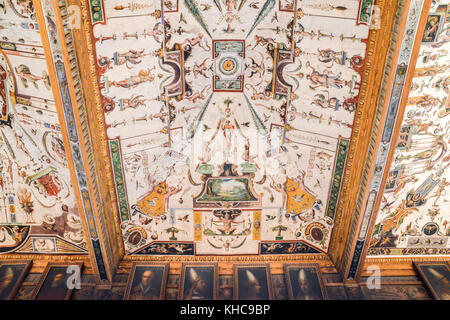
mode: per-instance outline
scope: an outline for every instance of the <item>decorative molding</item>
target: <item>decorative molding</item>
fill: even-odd
[[[365,188],[366,202],[361,208],[364,209],[355,214],[358,227],[352,235],[355,237],[355,248],[352,254],[351,262],[344,273],[344,279],[357,279],[360,272],[359,266],[364,258],[366,249],[366,240],[370,230],[369,226],[375,210],[379,192],[382,187],[382,181],[385,174],[384,169],[388,160],[388,155],[390,151],[391,140],[395,129],[396,118],[399,113],[400,104],[405,91],[408,92],[408,72],[413,52],[416,46],[414,46],[414,40],[417,36],[421,18],[422,7],[424,6],[424,0],[413,0],[409,5],[408,11],[404,13],[402,21],[406,21],[402,31],[401,44],[396,46],[396,64],[395,73],[391,72],[389,76],[390,82],[389,86],[390,94],[389,100],[383,102],[383,107],[386,107],[383,114],[383,127],[382,136],[377,132],[377,153],[376,158],[370,160],[371,166],[371,173],[369,183],[369,188]]]
[[[364,167],[366,159],[371,157],[374,143],[367,127],[375,130],[381,109],[371,107],[377,104],[379,96],[383,91],[383,75],[385,71],[385,67],[389,67],[390,63],[389,57],[390,43],[396,40],[395,31],[391,34],[396,12],[400,11],[403,6],[402,0],[377,1],[382,17],[380,30],[371,29],[367,42],[366,56],[360,89],[358,105],[356,112],[345,168],[342,180],[342,184],[336,212],[329,250],[330,257],[339,268],[344,266],[349,254],[348,241],[351,241],[352,230],[356,229],[355,223],[352,219],[355,210],[359,210],[360,205],[358,197],[359,185],[366,183],[368,168]],[[393,13],[392,8],[398,6],[397,11]]]
[[[328,255],[322,254],[313,254],[309,255],[298,255],[256,256],[124,256],[123,262],[130,261],[177,261],[181,262],[186,261],[215,261],[226,262],[259,261],[271,261],[275,262],[294,261],[305,261],[303,260],[312,261],[310,260],[319,261],[325,261],[329,260]]]
[[[84,81],[91,82],[90,93],[94,99],[87,107],[87,112],[92,121],[95,123],[97,144],[96,145],[98,153],[94,155],[95,161],[103,166],[103,188],[107,193],[107,199],[103,200],[110,203],[110,211],[106,213],[108,218],[108,231],[114,239],[112,247],[117,263],[124,254],[124,248],[120,226],[120,219],[118,206],[118,202],[115,191],[112,165],[109,158],[109,149],[107,141],[102,104],[96,67],[95,50],[93,44],[93,34],[92,34],[88,0],[74,0],[76,4],[81,6],[82,30],[82,39],[78,38],[75,42],[77,51],[86,51],[85,55],[89,61],[89,78]]]

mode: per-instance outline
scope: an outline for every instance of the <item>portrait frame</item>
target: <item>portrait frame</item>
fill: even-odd
[[[323,280],[323,277],[320,270],[320,265],[317,263],[287,263],[283,265],[284,273],[288,294],[289,300],[296,300],[294,293],[292,280],[289,271],[293,269],[314,269],[317,277],[317,283],[319,287],[322,298],[321,300],[328,300],[328,297]]]
[[[450,264],[447,260],[447,262],[443,261],[442,262],[438,261],[431,262],[418,262],[414,261],[413,264],[416,271],[425,284],[425,288],[426,288],[433,298],[435,300],[444,300],[436,289],[433,285],[425,271],[423,267],[432,266],[444,266],[448,269],[447,270],[450,274]]]
[[[7,261],[0,261],[0,268],[9,266],[13,266],[22,265],[24,266],[23,270],[19,273],[15,280],[15,284],[14,284],[5,300],[13,300],[19,289],[20,288],[23,281],[29,272],[31,268],[32,264],[32,260],[9,260]]]
[[[268,300],[273,300],[273,295],[272,282],[270,268],[270,264],[266,263],[244,263],[240,264],[233,264],[233,300],[240,300],[239,287],[239,270],[243,269],[246,270],[253,271],[250,269],[255,269],[260,268],[264,269],[265,273],[265,284],[267,287]],[[260,280],[262,279],[257,279]]]
[[[48,262],[39,280],[37,285],[34,290],[32,295],[31,296],[31,300],[38,300],[38,298],[39,294],[45,285],[48,277],[52,270],[52,269],[57,268],[61,268],[65,267],[66,268],[70,266],[78,266],[80,270],[80,276],[81,276],[83,268],[83,262]],[[67,289],[65,295],[63,299],[48,299],[48,300],[69,300],[71,296],[73,289]],[[47,300],[46,298],[42,300]]]
[[[186,300],[185,293],[184,295],[185,289],[187,272],[187,268],[212,268],[213,275],[212,292],[212,300],[219,300],[219,280],[218,263],[216,262],[206,263],[208,262],[194,262],[190,263],[186,262],[182,262],[182,269],[180,278],[179,282],[178,299],[181,300]]]
[[[441,31],[443,26],[445,23],[445,16],[442,14],[436,13],[432,13],[427,16],[425,30],[422,38],[422,42],[426,44],[431,44],[437,41],[437,39]],[[426,38],[428,36],[424,34],[429,31],[431,29],[429,23],[434,20],[436,24],[437,22],[437,26],[435,29],[433,33],[430,37]]]
[[[138,268],[143,268],[147,267],[147,270],[151,270],[151,268],[163,268],[161,279],[161,283],[159,287],[159,300],[164,300],[165,296],[167,281],[168,276],[169,262],[136,262],[136,261],[132,263],[130,274],[128,278],[123,300],[130,300],[131,290],[133,289],[133,285],[135,280],[136,272]]]

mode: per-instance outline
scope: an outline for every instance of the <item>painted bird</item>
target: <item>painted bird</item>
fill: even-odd
[[[203,7],[202,11],[206,11],[210,9],[211,7],[211,5],[207,4],[200,4],[200,6],[204,6]]]
[[[276,13],[275,11],[275,13],[271,20],[271,23],[275,21],[279,22],[278,21],[277,11]]]
[[[177,220],[184,222],[189,222],[188,218],[189,216],[189,214],[186,214],[186,215],[180,218],[177,218]]]
[[[142,225],[146,225],[152,222],[153,219],[150,217],[148,217],[140,215],[139,217],[139,221]]]
[[[180,22],[184,22],[186,25],[187,23],[183,15],[183,13],[181,13],[180,16],[179,22],[182,23]]]

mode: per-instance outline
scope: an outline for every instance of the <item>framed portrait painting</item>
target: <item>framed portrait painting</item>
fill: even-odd
[[[436,41],[441,31],[443,23],[444,23],[444,15],[438,14],[431,14],[429,15],[428,15],[426,24],[422,40],[422,42],[427,43],[432,43]]]
[[[218,263],[183,263],[178,298],[181,300],[214,300],[218,299]]]
[[[32,262],[31,260],[22,261],[10,260],[11,261],[0,262],[0,300],[13,300],[22,282],[26,276],[31,266]]]
[[[292,300],[324,300],[328,299],[319,266],[318,264],[285,264],[284,267],[285,276],[289,299]]]
[[[78,277],[81,277],[81,273],[83,265],[82,262],[55,263],[49,262],[46,266],[42,275],[31,297],[32,300],[69,300],[75,286],[73,281]]]
[[[123,300],[164,300],[168,271],[168,263],[148,262],[133,262]]]
[[[233,287],[234,285],[233,298],[236,300],[273,300],[271,277],[269,264],[235,264],[234,267]]]
[[[431,294],[434,299],[439,300],[450,300],[450,267],[448,262],[414,262],[414,266],[420,276],[423,280],[428,290]]]

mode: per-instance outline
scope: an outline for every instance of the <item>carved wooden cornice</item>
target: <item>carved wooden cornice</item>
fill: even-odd
[[[329,255],[339,269],[344,265],[351,250],[347,244],[356,228],[354,217],[354,213],[359,212],[361,205],[362,195],[359,195],[360,188],[367,183],[368,165],[365,161],[370,161],[374,146],[374,138],[372,131],[376,132],[382,107],[377,104],[379,98],[383,96],[383,87],[387,85],[383,77],[390,67],[389,54],[391,43],[396,41],[396,33],[392,31],[396,15],[401,15],[403,0],[385,0],[375,2],[380,9],[380,28],[370,30],[367,46],[363,77],[360,89],[358,105],[356,112],[351,139],[340,196],[336,212],[335,225],[331,238],[329,250]]]

